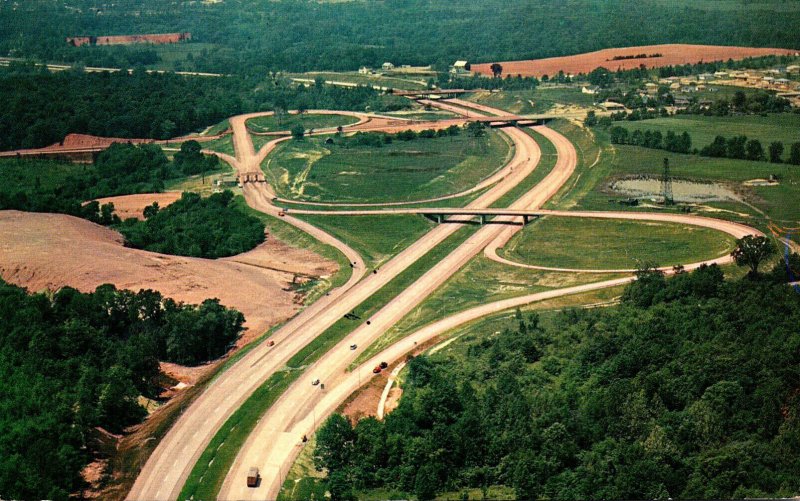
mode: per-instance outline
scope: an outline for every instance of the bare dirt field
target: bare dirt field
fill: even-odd
[[[164,208],[181,198],[181,192],[167,192],[163,193],[154,193],[129,195],[101,198],[96,200],[101,204],[113,203],[117,215],[122,219],[132,218],[143,219],[143,212],[144,208],[157,202],[160,208]]]
[[[588,73],[599,66],[613,71],[637,68],[643,64],[649,68],[654,68],[672,65],[692,64],[702,62],[723,61],[770,55],[791,55],[797,52],[789,49],[673,44],[608,49],[570,56],[531,60],[499,62],[503,68],[503,75],[516,75],[540,77],[544,75],[552,76],[563,70],[566,74]],[[472,64],[472,71],[486,75],[492,75],[490,63]],[[660,54],[660,57],[651,57],[614,60],[615,57],[637,56],[641,54],[651,55]]]
[[[243,344],[273,325],[289,318],[300,308],[303,298],[291,286],[300,277],[323,276],[335,273],[336,265],[311,252],[290,247],[269,236],[266,242],[249,252],[228,258],[213,260],[164,255],[123,247],[123,236],[114,231],[72,216],[0,210],[0,276],[7,281],[35,291],[71,286],[83,291],[92,291],[101,284],[112,283],[119,288],[137,291],[143,288],[153,289],[178,301],[199,303],[208,298],[219,298],[222,304],[238,309],[245,315],[247,330],[239,344]]]

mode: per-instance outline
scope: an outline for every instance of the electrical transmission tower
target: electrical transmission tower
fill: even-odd
[[[661,180],[661,189],[664,202],[664,205],[674,205],[673,191],[672,186],[672,180],[669,169],[669,159],[664,157],[663,166],[663,174]]]

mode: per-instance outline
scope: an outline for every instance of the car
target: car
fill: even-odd
[[[378,365],[373,369],[373,373],[377,374],[380,373],[381,373],[382,369],[380,365]]]
[[[275,345],[275,341],[274,340],[270,340],[268,343],[268,347],[269,345],[270,347]]]
[[[311,384],[315,386],[320,384],[320,380],[318,379],[314,379]]]
[[[286,214],[286,212],[282,210],[278,212],[279,217],[284,217]]]
[[[384,361],[382,361],[379,366],[382,368],[380,369],[386,369],[388,367],[388,363],[387,363]]]
[[[357,348],[357,344],[351,344],[350,346],[350,350],[356,350]]]

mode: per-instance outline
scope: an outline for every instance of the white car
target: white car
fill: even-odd
[[[355,344],[351,344],[350,346],[350,350],[355,350],[357,349],[357,345]]]
[[[320,380],[319,379],[315,379],[311,382],[313,383],[311,384],[315,386],[320,384]]]

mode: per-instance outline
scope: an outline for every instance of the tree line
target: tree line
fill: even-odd
[[[231,77],[214,78],[182,76],[169,73],[150,74],[140,70],[132,73],[85,73],[79,70],[52,73],[30,65],[14,63],[8,68],[0,68],[0,93],[4,98],[4,106],[0,118],[0,150],[41,147],[60,142],[69,133],[83,133],[107,137],[167,139],[200,130],[236,114],[253,111],[324,108],[351,110],[390,111],[409,107],[408,99],[386,95],[366,86],[348,89],[319,84],[311,85],[298,85],[281,76]]]
[[[96,426],[116,434],[141,421],[147,413],[138,401],[140,395],[156,400],[166,382],[157,362],[164,360],[193,366],[225,354],[241,333],[244,318],[241,313],[224,307],[214,298],[197,305],[178,303],[152,290],[134,292],[103,285],[90,294],[66,287],[54,293],[28,294],[26,290],[0,281],[0,379],[3,383],[0,393],[0,421],[4,430],[0,444],[0,493],[14,499],[66,499],[85,485],[79,473],[95,454]]]
[[[623,127],[614,126],[609,129],[610,140],[612,144],[630,145],[656,149],[661,149],[677,153],[691,154],[698,154],[702,156],[757,161],[768,161],[772,163],[784,163],[784,157],[784,144],[779,141],[770,142],[766,150],[758,139],[748,139],[744,134],[728,138],[717,135],[712,143],[700,149],[692,148],[691,136],[685,131],[680,134],[668,130],[665,136],[658,130],[644,130],[636,129],[632,133]],[[785,162],[794,165],[800,165],[800,142],[794,142],[789,149],[789,156]]]
[[[767,278],[747,278],[726,282],[718,266],[710,266],[666,280],[659,272],[645,271],[625,290],[619,307],[585,310],[569,310],[543,320],[536,314],[517,314],[513,325],[493,334],[495,328],[450,346],[448,355],[422,356],[411,359],[399,406],[382,421],[367,417],[353,425],[341,415],[331,416],[318,431],[314,459],[317,467],[328,471],[326,486],[333,499],[354,499],[371,488],[389,492],[390,498],[414,495],[419,499],[432,499],[438,494],[480,487],[486,493],[493,484],[511,487],[518,499],[582,499],[786,497],[796,495],[800,469],[800,410],[796,389],[800,364],[797,329],[800,318],[800,294]]]
[[[361,66],[378,67],[386,60],[396,64],[429,65],[445,71],[458,58],[474,62],[490,62],[569,55],[607,48],[658,43],[666,40],[658,35],[666,25],[671,27],[667,41],[691,41],[702,44],[786,47],[800,47],[796,26],[800,24],[800,12],[776,7],[780,3],[747,3],[730,10],[683,0],[677,7],[653,0],[635,2],[630,0],[555,2],[551,0],[525,0],[511,3],[500,0],[477,2],[462,0],[440,3],[423,0],[408,0],[383,3],[298,1],[265,3],[260,0],[233,0],[211,4],[184,2],[167,4],[158,0],[122,0],[100,6],[95,0],[74,0],[68,5],[39,1],[20,2],[13,8],[0,9],[0,53],[46,60],[82,62],[88,65],[136,63],[136,54],[143,51],[142,62],[152,57],[151,46],[69,48],[64,39],[77,34],[118,34],[192,32],[193,42],[183,45],[208,44],[172,61],[173,68],[263,76],[267,71],[356,70]],[[156,47],[156,55],[166,56]]]

